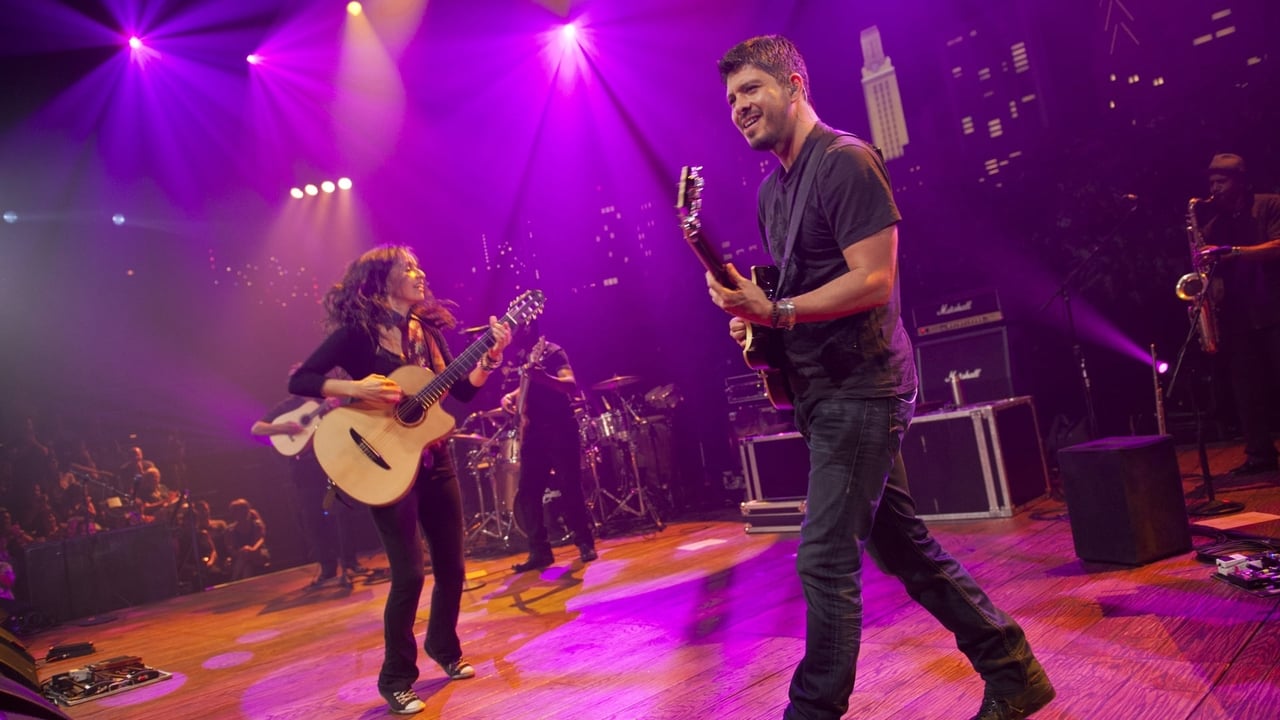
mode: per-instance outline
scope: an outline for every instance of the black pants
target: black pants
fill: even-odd
[[[378,689],[394,692],[410,689],[418,677],[417,650],[413,626],[425,581],[423,552],[418,533],[419,527],[426,540],[432,563],[433,585],[425,645],[428,654],[442,665],[457,661],[462,655],[457,629],[465,573],[463,525],[460,493],[456,472],[442,445],[429,451],[430,466],[421,468],[412,488],[406,496],[392,505],[370,508],[390,565],[391,584],[384,611],[384,660],[378,679]]]
[[[1280,324],[1224,338],[1223,346],[1241,425],[1241,432],[1245,440],[1245,454],[1248,459],[1256,462],[1271,463],[1276,461],[1277,453],[1271,434],[1271,421],[1275,416],[1273,398],[1280,374]]]
[[[335,502],[327,512],[323,506],[328,487],[328,478],[312,452],[304,452],[293,458],[292,477],[296,490],[299,516],[308,541],[311,559],[319,563],[326,574],[336,571],[339,559],[346,568],[356,567],[356,556],[352,538],[352,510],[339,502]]]
[[[581,453],[576,426],[568,425],[558,429],[543,429],[539,432],[527,431],[521,447],[521,472],[516,503],[521,523],[528,537],[530,554],[551,555],[543,505],[544,490],[549,489],[559,492],[566,523],[578,545],[594,547],[590,521],[582,491],[581,474]]]

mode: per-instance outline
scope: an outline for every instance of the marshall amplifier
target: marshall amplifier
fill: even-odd
[[[1014,391],[1006,328],[995,327],[988,329],[918,341],[915,350],[922,402],[947,402],[953,397],[949,380],[953,373],[960,379],[961,393],[966,403],[1002,400],[1015,396]]]
[[[996,289],[982,289],[930,303],[914,308],[912,312],[917,337],[922,338],[971,329],[1002,322],[1004,318]]]

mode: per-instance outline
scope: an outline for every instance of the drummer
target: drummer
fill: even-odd
[[[515,503],[517,512],[528,537],[529,557],[512,568],[517,572],[544,569],[554,562],[543,510],[543,492],[548,489],[560,492],[567,526],[573,532],[581,563],[597,559],[590,519],[582,492],[579,435],[571,400],[580,393],[565,349],[539,335],[535,321],[525,328],[512,343],[518,345],[523,362],[519,387],[502,398],[502,408],[519,417],[521,471]]]

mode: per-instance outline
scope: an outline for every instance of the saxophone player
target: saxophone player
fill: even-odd
[[[1231,471],[1231,475],[1250,475],[1278,470],[1277,451],[1270,433],[1277,405],[1269,400],[1280,385],[1280,195],[1253,192],[1248,182],[1244,159],[1234,154],[1216,154],[1208,167],[1210,198],[1196,207],[1204,242],[1200,254],[1206,260],[1213,259],[1215,284],[1222,286],[1218,314],[1222,361],[1228,372],[1245,442],[1245,462]]]

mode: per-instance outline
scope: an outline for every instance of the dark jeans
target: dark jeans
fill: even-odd
[[[794,672],[784,719],[837,720],[845,713],[853,687],[862,626],[861,572],[863,548],[886,573],[899,578],[909,594],[956,636],[957,644],[994,694],[1013,695],[1027,687],[1029,674],[1036,665],[1022,630],[1011,618],[996,608],[964,569],[939,546],[916,515],[898,450],[914,410],[914,401],[891,397],[874,399],[827,399],[796,418],[809,447],[811,467],[805,518],[796,562],[807,605],[805,654]]]
[[[340,558],[344,567],[351,568],[357,566],[355,550],[352,539],[352,510],[336,500],[327,512],[323,506],[328,487],[328,479],[313,453],[305,452],[293,458],[292,478],[296,490],[298,505],[297,510],[310,547],[311,559],[319,563],[326,574],[336,571]]]
[[[385,656],[378,680],[378,689],[394,692],[410,689],[418,677],[417,650],[413,626],[425,580],[423,551],[418,532],[420,527],[429,549],[434,580],[425,645],[428,655],[441,664],[453,663],[462,657],[457,629],[465,572],[462,510],[458,480],[448,455],[442,447],[431,449],[432,467],[423,467],[409,493],[393,505],[371,508],[373,519],[387,555],[391,574],[391,583],[384,611]]]
[[[1241,432],[1245,440],[1245,454],[1249,460],[1268,463],[1276,462],[1277,452],[1272,438],[1270,422],[1274,416],[1274,391],[1280,371],[1280,325],[1278,325],[1224,338],[1223,349],[1226,356],[1234,397],[1241,423]]]
[[[576,426],[571,425],[558,432],[551,430],[539,433],[527,432],[521,450],[521,472],[516,503],[516,508],[529,542],[530,554],[550,556],[552,552],[545,520],[543,501],[544,491],[548,488],[559,491],[566,524],[573,533],[576,545],[594,547],[591,524],[582,490],[581,473],[581,453]]]

